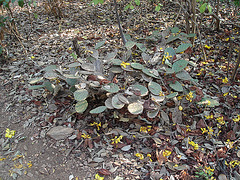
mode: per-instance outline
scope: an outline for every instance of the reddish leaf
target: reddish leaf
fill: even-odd
[[[234,130],[230,130],[227,134],[227,139],[234,140],[236,139],[235,134],[233,131]]]
[[[198,129],[203,128],[207,127],[206,126],[206,125],[203,119],[200,119],[197,124],[196,126]]]
[[[39,106],[43,103],[41,101],[37,101],[35,100],[33,101],[35,105]]]
[[[105,169],[99,169],[98,172],[100,175],[111,175],[111,172],[109,170]]]

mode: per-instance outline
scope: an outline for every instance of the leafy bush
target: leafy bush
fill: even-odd
[[[107,109],[127,109],[129,114],[136,115],[146,113],[149,118],[155,118],[163,108],[160,108],[170,102],[175,102],[176,107],[174,110],[173,120],[177,121],[179,115],[181,110],[177,107],[182,103],[186,107],[196,99],[198,104],[205,104],[205,101],[211,101],[213,106],[218,103],[198,92],[197,84],[197,80],[192,78],[185,68],[190,65],[194,65],[194,63],[183,59],[182,55],[190,50],[192,45],[189,43],[183,43],[183,41],[187,42],[189,38],[195,36],[194,34],[188,35],[184,33],[179,33],[179,28],[173,28],[168,36],[168,40],[164,41],[165,37],[161,35],[167,32],[162,33],[157,31],[147,38],[138,40],[143,42],[132,41],[130,38],[125,45],[129,52],[130,49],[142,54],[142,61],[125,62],[115,58],[116,54],[109,58],[109,54],[115,54],[110,53],[103,57],[104,69],[104,73],[101,72],[101,62],[98,56],[91,56],[92,61],[86,60],[80,60],[70,64],[64,68],[53,65],[44,68],[45,73],[43,77],[37,78],[31,80],[29,89],[34,89],[45,88],[55,96],[61,91],[71,95],[76,100],[75,109],[77,113],[83,113],[87,109],[90,103],[93,108],[89,113],[96,114],[101,113]],[[153,57],[146,53],[151,52],[145,45],[149,41],[158,41],[162,38],[163,47],[166,47],[167,43],[178,41],[182,43],[176,48],[168,47],[156,52]],[[101,48],[104,44],[102,41],[96,44],[95,49]],[[180,104],[177,99],[177,96],[181,97],[185,97]]]

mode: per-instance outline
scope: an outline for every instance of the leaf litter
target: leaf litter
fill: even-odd
[[[114,26],[114,21],[109,20],[113,25],[109,27],[105,21],[96,20],[96,17],[91,17],[91,10],[84,4],[80,4],[81,13],[72,13],[73,22],[69,21],[69,17],[58,21],[54,18],[43,13],[39,15],[39,19],[33,21],[37,27],[30,35],[30,42],[23,43],[30,53],[27,61],[18,48],[10,54],[11,58],[17,60],[10,63],[11,65],[1,68],[1,77],[4,87],[10,89],[9,95],[12,99],[5,107],[5,111],[11,111],[11,107],[17,109],[16,114],[12,114],[12,123],[24,124],[25,129],[34,126],[39,126],[39,131],[30,138],[34,139],[41,138],[50,143],[63,154],[70,148],[71,152],[66,155],[79,159],[84,165],[92,167],[96,172],[108,178],[122,179],[122,177],[131,179],[158,178],[172,179],[179,178],[192,178],[198,173],[205,172],[209,173],[213,172],[214,177],[223,178],[227,176],[239,177],[239,160],[234,157],[239,157],[239,121],[240,117],[239,90],[239,75],[237,75],[237,81],[233,83],[228,82],[227,64],[228,36],[227,30],[223,31],[221,35],[205,31],[204,39],[206,44],[205,49],[207,56],[207,62],[198,59],[194,60],[200,53],[198,42],[190,58],[197,67],[187,65],[186,60],[177,59],[173,65],[171,71],[166,69],[166,73],[181,73],[176,75],[182,80],[190,80],[188,73],[197,80],[201,88],[187,84],[190,90],[186,96],[178,96],[178,93],[167,94],[167,98],[173,100],[160,107],[149,100],[142,104],[138,98],[127,99],[118,95],[109,98],[106,107],[114,110],[105,112],[105,108],[100,102],[91,115],[87,113],[80,114],[86,109],[86,94],[75,94],[79,99],[77,113],[73,116],[68,115],[74,113],[73,102],[67,95],[61,94],[61,89],[53,91],[54,98],[45,91],[28,89],[28,80],[34,84],[43,80],[37,76],[42,75],[42,68],[50,64],[63,66],[72,62],[76,57],[72,48],[72,39],[77,36],[80,47],[76,51],[80,54],[77,60],[83,70],[89,71],[93,69],[93,64],[84,64],[82,60],[94,52],[92,47],[106,54],[108,62],[116,55],[109,55],[114,49],[123,50],[117,37],[118,29]],[[11,177],[24,176],[24,166],[29,165],[20,161],[23,157],[20,152],[16,151],[15,145],[21,142],[25,137],[18,136],[7,139],[2,133],[1,142],[4,158],[11,153],[13,159],[18,160],[20,164],[13,166]],[[157,79],[160,72],[131,63],[131,67],[142,70],[143,76],[147,75],[150,93],[157,95],[163,90],[167,92],[164,86],[152,81],[152,78]],[[54,141],[44,136],[55,126],[68,128],[72,130],[63,141]],[[174,81],[170,78],[165,80],[170,82],[169,86],[179,93],[184,90],[179,81]],[[112,93],[119,91],[115,83],[107,84],[103,89]],[[143,96],[147,95],[147,90],[143,88],[139,84],[134,92]],[[156,114],[149,117],[143,114],[143,107],[156,111]],[[127,26],[133,35],[139,37],[140,28]],[[15,119],[22,110],[31,113],[23,114],[25,123]],[[180,52],[189,48],[190,44],[181,44],[176,50]],[[95,25],[90,25],[86,22],[92,22],[92,18],[99,22],[100,29]],[[49,175],[48,169],[44,165],[39,173]],[[198,98],[202,99],[199,101],[200,109],[192,103]],[[68,5],[65,10],[69,8],[75,12],[77,12],[75,5]],[[126,45],[129,49],[135,46],[134,42],[129,41]],[[52,71],[48,76],[53,78],[58,71]],[[48,111],[51,104],[56,104],[52,111]],[[184,61],[184,66],[178,65],[179,61]],[[100,14],[105,20],[108,14]],[[156,27],[150,23],[150,31]],[[26,26],[19,31],[26,32]],[[197,169],[198,165],[202,165],[202,169]],[[123,108],[128,103],[128,110]],[[3,133],[5,126],[0,126]],[[141,51],[142,44],[137,46]],[[237,55],[237,49],[232,55]],[[175,58],[169,56],[169,61]],[[172,31],[179,31],[175,27]],[[158,37],[152,36],[155,41]],[[234,171],[231,175],[228,170]],[[154,64],[159,60],[155,58]],[[178,103],[182,97],[181,105]],[[93,115],[99,111],[99,115]],[[71,30],[71,26],[76,29]],[[237,28],[233,33],[237,33]],[[9,74],[4,73],[6,70]]]

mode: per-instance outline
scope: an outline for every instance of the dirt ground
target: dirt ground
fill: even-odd
[[[0,111],[0,120],[1,143],[5,140],[6,142],[6,138],[4,137],[6,128],[8,128],[12,130],[16,130],[16,136],[23,137],[23,139],[18,141],[9,143],[11,151],[5,150],[1,150],[1,158],[5,157],[6,159],[0,161],[0,180],[6,180],[13,179],[11,175],[11,170],[13,170],[14,166],[19,166],[22,175],[18,175],[18,180],[28,180],[33,179],[37,180],[50,179],[60,179],[58,180],[74,178],[75,179],[93,179],[94,174],[93,169],[87,166],[87,163],[82,162],[81,159],[72,157],[71,155],[66,157],[65,152],[67,149],[63,147],[57,146],[55,141],[50,139],[41,139],[38,137],[39,129],[34,125],[25,129],[23,126],[26,116],[21,113],[16,113],[22,111],[21,105],[16,103],[14,107],[10,107],[6,112],[6,108],[12,100],[13,96],[8,96],[12,86],[5,86],[1,85],[0,88],[1,93],[0,96],[0,102],[1,106]],[[16,160],[13,160],[15,152],[24,156]],[[28,163],[33,164],[28,167]],[[7,156],[6,153],[10,153]]]

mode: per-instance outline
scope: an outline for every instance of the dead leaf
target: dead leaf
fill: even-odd
[[[105,169],[99,169],[98,172],[100,175],[111,175],[111,172],[109,170]]]
[[[173,123],[177,124],[181,124],[182,122],[182,111],[180,111],[178,107],[175,107],[173,112],[172,113],[172,119]]]
[[[167,158],[163,156],[163,150],[160,150],[160,153],[159,151],[157,148],[156,153],[157,160],[160,166],[167,161]]]

